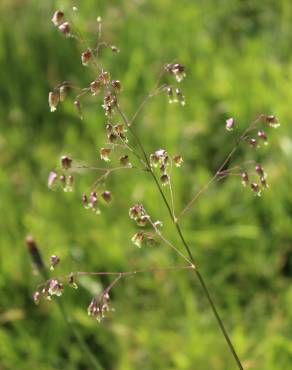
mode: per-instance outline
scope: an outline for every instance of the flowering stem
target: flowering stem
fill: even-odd
[[[184,238],[184,237],[179,224],[172,213],[170,206],[166,198],[156,177],[153,171],[151,171],[151,174],[154,179],[159,191],[162,196],[163,200],[169,211],[170,216],[175,226],[183,245],[186,250],[191,261],[194,267],[194,271],[197,277],[205,295],[210,305],[214,315],[218,323],[223,335],[234,358],[240,370],[243,370],[243,367],[226,330],[222,320],[217,310],[214,302],[210,294],[203,277],[198,268],[195,262],[194,258],[188,245]]]
[[[125,123],[128,127],[131,133],[136,141],[142,152],[148,167],[150,173],[162,198],[165,205],[168,210],[171,219],[176,228],[178,234],[181,240],[183,245],[186,250],[191,261],[193,265],[193,269],[199,282],[206,297],[214,315],[216,319],[220,329],[227,343],[229,349],[237,365],[240,370],[244,370],[244,369],[238,356],[221,318],[217,310],[214,302],[212,298],[206,285],[205,281],[196,264],[193,256],[189,246],[184,237],[179,224],[172,211],[169,203],[154,172],[153,171],[151,166],[147,155],[143,145],[136,133],[133,130],[127,117],[121,109],[118,103],[117,105],[117,109]],[[229,154],[223,163],[220,167],[220,171],[229,160],[236,150],[239,144],[237,144]],[[193,203],[192,200],[190,205],[189,205],[187,211]],[[243,134],[243,136],[246,135],[247,130]]]

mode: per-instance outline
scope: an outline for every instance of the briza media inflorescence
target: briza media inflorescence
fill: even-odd
[[[80,195],[80,202],[86,210],[93,212],[101,217],[102,209],[110,204],[115,195],[107,186],[107,178],[114,173],[121,171],[142,171],[148,173],[161,197],[162,203],[167,209],[171,220],[181,242],[181,246],[177,246],[163,234],[163,222],[149,213],[142,203],[129,204],[129,218],[135,222],[137,229],[136,233],[128,237],[136,247],[151,247],[160,243],[170,248],[182,258],[186,264],[182,266],[171,266],[160,269],[169,270],[177,269],[190,270],[195,274],[226,341],[229,349],[239,369],[244,368],[235,350],[197,264],[194,259],[191,248],[185,239],[180,224],[182,217],[190,210],[201,195],[215,182],[234,175],[243,186],[256,196],[260,196],[269,186],[265,169],[257,159],[257,151],[268,144],[268,130],[279,127],[279,120],[275,115],[261,114],[241,132],[237,120],[231,117],[222,123],[222,129],[234,133],[232,140],[236,137],[234,146],[212,177],[189,201],[181,211],[175,210],[172,172],[183,165],[183,156],[178,153],[169,153],[166,148],[155,148],[152,153],[146,153],[143,142],[143,137],[139,137],[133,126],[139,114],[150,99],[163,93],[170,104],[177,103],[183,107],[186,103],[185,96],[179,86],[186,76],[187,69],[183,64],[173,61],[165,64],[161,69],[155,86],[138,106],[134,115],[130,119],[121,106],[120,96],[123,92],[123,83],[118,79],[114,78],[103,64],[100,51],[106,49],[113,53],[119,53],[119,48],[103,39],[101,17],[96,18],[97,36],[94,45],[88,45],[84,48],[86,41],[63,11],[57,9],[52,18],[52,22],[63,37],[74,38],[82,47],[80,54],[80,62],[85,67],[93,67],[94,74],[92,80],[83,88],[77,88],[67,80],[55,86],[49,94],[48,101],[51,113],[56,111],[64,100],[74,95],[73,103],[80,117],[83,118],[82,100],[88,95],[95,97],[98,108],[104,112],[104,145],[97,150],[97,163],[90,165],[81,164],[69,155],[61,155],[59,168],[50,171],[48,179],[48,188],[53,189],[59,188],[67,192],[73,191],[77,173],[82,169],[94,171],[99,174],[94,183]],[[110,292],[120,279],[140,273],[150,273],[161,268],[151,268],[124,272],[93,272],[75,271],[62,276],[47,277],[37,288],[32,297],[37,305],[43,300],[59,299],[67,287],[77,289],[79,277],[84,275],[95,276],[108,275],[113,277],[112,282],[97,296],[91,297],[87,310],[88,315],[100,321],[115,312],[110,297]],[[249,152],[251,158],[241,163],[231,164],[239,147]],[[51,255],[50,260],[50,270],[55,273],[61,259],[56,255]],[[40,262],[35,251],[29,239],[27,243],[35,263]],[[44,268],[44,262],[40,268]]]

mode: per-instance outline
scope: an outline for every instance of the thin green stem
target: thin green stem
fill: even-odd
[[[191,262],[192,262],[194,271],[202,289],[206,297],[214,315],[221,331],[225,339],[229,349],[237,365],[240,370],[244,370],[244,369],[238,356],[221,318],[216,308],[216,306],[212,298],[206,285],[205,281],[196,264],[193,256],[189,246],[184,237],[180,227],[168,201],[154,172],[153,171],[148,159],[146,152],[143,145],[138,136],[129,124],[130,123],[123,111],[118,104],[118,111],[136,141],[142,152],[148,167],[150,173],[162,198],[165,205],[168,211],[170,217],[175,227],[184,247],[187,252]],[[223,164],[220,168],[224,166],[233,154],[236,149],[233,149],[229,154]],[[194,203],[192,201],[191,205]]]
[[[153,177],[165,204],[169,212],[171,218],[175,226],[183,245],[186,250],[191,261],[194,267],[194,271],[197,277],[205,295],[211,307],[213,313],[215,317],[225,339],[228,345],[229,349],[233,356],[236,362],[239,369],[243,370],[243,367],[233,345],[222,320],[217,310],[214,302],[210,294],[203,277],[198,268],[196,264],[193,256],[189,246],[184,237],[179,224],[176,220],[174,215],[172,214],[170,206],[155,175],[151,170],[152,177]]]
[[[152,170],[151,173],[154,179],[159,191],[168,210],[171,218],[175,226],[183,245],[187,252],[191,262],[195,266],[194,271],[197,277],[205,295],[209,303],[219,326],[231,352],[236,362],[239,369],[243,370],[243,367],[233,345],[222,320],[216,308],[216,306],[210,294],[203,277],[198,268],[196,264],[193,256],[189,246],[184,237],[179,224],[176,220],[174,215],[172,214],[170,206],[155,175]]]

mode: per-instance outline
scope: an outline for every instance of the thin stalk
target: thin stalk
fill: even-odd
[[[216,306],[210,294],[203,277],[198,268],[195,262],[194,258],[188,245],[184,238],[184,237],[179,224],[172,213],[170,206],[166,198],[156,177],[151,169],[151,174],[154,179],[159,191],[168,210],[172,221],[175,226],[184,247],[185,248],[194,267],[194,271],[198,279],[204,293],[208,301],[219,326],[224,337],[226,341],[230,351],[236,362],[239,369],[243,370],[243,367],[233,345],[222,320],[216,308]]]
[[[159,191],[168,210],[172,221],[175,226],[184,247],[185,248],[194,267],[194,271],[198,279],[204,293],[209,303],[213,313],[224,337],[226,341],[230,351],[236,362],[239,369],[243,370],[243,367],[233,345],[222,320],[216,308],[216,306],[210,294],[203,277],[199,270],[195,262],[194,258],[188,245],[184,238],[184,237],[179,224],[172,213],[171,209],[169,204],[153,171],[151,171],[151,174],[154,179]]]
[[[231,340],[229,336],[222,320],[216,308],[216,306],[211,296],[207,287],[204,279],[197,267],[194,270],[202,288],[206,296],[211,307],[214,315],[225,339],[232,354],[236,362],[239,369],[243,370],[243,367],[239,358],[236,352]],[[187,251],[190,258],[194,265],[195,265],[194,259],[190,249],[184,238],[179,224],[177,222],[176,224],[176,228],[185,248]]]
[[[168,211],[170,217],[175,227],[184,247],[186,250],[193,265],[193,269],[210,306],[218,324],[221,331],[225,339],[229,349],[237,365],[240,370],[244,370],[240,360],[236,352],[222,320],[216,308],[216,306],[212,298],[206,285],[205,281],[196,264],[188,243],[186,242],[180,227],[173,213],[172,212],[171,207],[166,197],[156,176],[151,167],[145,150],[143,145],[138,136],[129,124],[130,123],[127,117],[121,109],[117,103],[117,109],[125,123],[128,127],[131,133],[136,141],[142,152],[148,167],[150,173],[162,198],[165,205]],[[228,161],[234,153],[237,148],[237,145],[229,154],[220,168],[224,166]],[[244,134],[247,132],[245,130]]]
[[[164,272],[173,270],[190,269],[194,267],[187,258],[183,256],[188,263],[188,265],[180,266],[177,265],[164,267],[154,267],[146,269],[137,269],[130,271],[115,272],[103,271],[97,271],[99,272],[91,271],[79,271],[72,273],[74,277],[85,276],[111,276],[128,277],[133,276],[139,274],[147,273]],[[68,275],[60,275],[54,278],[61,281],[68,280]],[[37,289],[41,289],[43,287],[47,285],[50,279],[48,277],[47,280],[37,286]],[[162,240],[166,240],[163,236]],[[171,243],[167,241],[168,245]],[[177,250],[174,246],[172,247]]]
[[[162,268],[157,268],[139,269],[131,271],[115,272],[108,272],[104,271],[100,272],[94,272],[78,271],[73,275],[80,276],[105,276],[103,275],[110,276],[117,276],[124,277],[131,276],[143,273],[158,272],[163,272],[172,270],[189,269],[193,267],[189,264],[190,265],[178,266],[170,266]]]
[[[172,176],[173,163],[171,159],[170,164],[171,162],[170,177],[168,183],[170,194],[172,210],[172,215],[173,213],[174,218],[176,218],[174,202],[174,197],[173,193],[172,186],[171,182]]]

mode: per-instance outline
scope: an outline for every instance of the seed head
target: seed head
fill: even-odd
[[[85,209],[91,208],[90,207],[88,202],[88,198],[87,195],[83,193],[82,196],[82,203]]]
[[[176,166],[177,167],[181,167],[182,163],[183,163],[183,159],[181,155],[175,155],[174,157],[173,155],[173,160]]]
[[[155,154],[151,154],[150,157],[150,163],[152,167],[157,167],[159,163],[159,157],[154,153]]]
[[[50,293],[49,294],[49,289],[47,286],[43,288],[41,292],[42,296],[46,299],[50,301],[51,301],[51,298],[52,300]]]
[[[61,85],[59,89],[60,99],[60,100],[62,103],[65,99],[68,89],[69,91],[69,87],[70,87],[68,82],[66,81],[64,81]]]
[[[115,105],[116,107],[117,100],[116,95],[110,91],[107,91],[104,97],[102,108],[103,106],[105,113],[105,115],[110,117],[114,111]]]
[[[112,195],[111,195],[110,191],[105,191],[101,194],[102,198],[106,201],[104,202],[110,203],[112,199]]]
[[[51,113],[52,112],[56,111],[58,103],[59,103],[60,99],[60,94],[59,90],[55,90],[55,91],[49,93],[48,101],[50,109]]]
[[[64,189],[65,192],[71,192],[73,191],[74,177],[73,175],[69,175],[66,180],[66,183]]]
[[[136,204],[129,209],[129,214],[130,218],[136,221],[141,218],[141,217],[146,215],[145,209],[144,208],[142,204]]]
[[[185,67],[182,65],[178,63],[168,63],[170,64],[166,64],[165,67],[166,71],[174,75],[177,81],[177,82],[181,82],[185,77],[186,75],[185,71]]]
[[[35,304],[38,305],[39,305],[41,297],[41,295],[39,291],[35,291],[33,294],[33,299]]]
[[[66,36],[70,36],[70,32],[71,28],[69,22],[65,22],[63,23],[58,27],[61,33],[62,33]]]
[[[106,317],[106,314],[110,311],[114,311],[114,309],[110,308],[109,301],[109,296],[108,292],[104,292],[99,301],[95,298],[93,298],[90,303],[87,310],[89,316],[93,317],[99,322]]]
[[[90,203],[93,208],[97,203],[97,194],[94,190],[92,193],[91,191],[90,198]]]
[[[60,261],[59,257],[56,255],[52,255],[50,258],[50,264],[51,262],[50,270],[53,271],[56,265],[58,265]]]
[[[267,115],[265,116],[264,117],[265,121],[269,124],[270,127],[274,128],[278,128],[280,125],[280,123],[277,117],[273,115]]]
[[[269,144],[268,143],[268,139],[266,134],[264,130],[261,129],[257,131],[259,132],[257,133],[259,138],[263,140],[265,145]]]
[[[252,184],[251,182],[251,187],[252,191],[256,194],[254,195],[261,196],[261,191],[259,185],[257,183],[253,182]]]
[[[50,189],[53,188],[54,184],[55,185],[58,178],[58,176],[56,172],[55,171],[51,171],[49,174],[48,179],[48,186]]]
[[[112,142],[112,144],[117,142],[118,137],[119,136],[114,133],[112,133],[108,135],[108,139],[111,144]]]
[[[101,81],[97,80],[96,80],[90,83],[90,89],[93,96],[97,95],[101,90],[101,85],[102,87]]]
[[[241,178],[243,186],[247,186],[249,183],[249,177],[247,172],[246,171],[242,171],[240,177],[241,175]]]
[[[93,192],[91,192],[89,199],[89,206],[92,210],[94,212],[97,214],[100,214],[100,210],[98,206],[98,203],[97,194],[94,190]]]
[[[141,216],[142,217],[136,219],[136,221],[137,225],[141,227],[145,227],[147,223],[148,219],[149,221],[149,217],[148,215],[145,215]]]
[[[183,106],[185,105],[185,98],[180,89],[178,88],[175,89],[175,90],[177,98],[176,100]]]
[[[145,236],[144,232],[137,232],[131,239],[131,240],[135,246],[136,245],[139,248],[143,247],[142,246],[142,244],[144,240]]]
[[[110,73],[106,71],[104,71],[99,75],[98,80],[99,80],[105,85],[109,84],[110,80],[111,80]]]
[[[125,140],[127,140],[125,134],[128,131],[125,129],[125,125],[121,123],[120,123],[118,124],[117,124],[113,127],[112,132],[114,133],[122,139]]]
[[[97,301],[94,297],[91,301],[89,306],[88,307],[88,315],[91,316],[95,316],[99,310],[97,305]]]
[[[153,225],[155,229],[163,227],[163,223],[159,220],[158,220],[154,222]]]
[[[119,80],[112,80],[111,84],[115,91],[118,93],[121,91],[121,84]]]
[[[150,162],[151,166],[156,167],[159,165],[167,165],[168,160],[168,156],[167,152],[163,149],[159,149],[161,150],[158,150],[154,153],[150,155]]]
[[[61,163],[62,169],[66,170],[71,168],[72,162],[72,158],[68,156],[62,156],[61,159]]]
[[[254,138],[250,138],[249,141],[250,146],[254,148],[257,148],[258,146],[257,140]]]
[[[232,118],[228,118],[226,121],[226,130],[228,131],[232,131],[234,128],[235,122],[234,118],[230,117]]]
[[[169,184],[169,181],[170,179],[168,174],[164,173],[161,177],[160,179],[163,187],[164,186],[165,186]]]
[[[109,155],[110,157],[111,149],[109,148],[101,148],[100,151],[100,158],[105,161],[108,162],[110,161]]]
[[[125,155],[121,156],[119,160],[121,165],[126,166],[131,166],[130,162],[129,161],[129,157],[128,155]]]
[[[264,176],[264,172],[263,168],[260,164],[256,164],[255,169],[255,170],[260,176]]]
[[[110,47],[112,51],[112,52],[117,53],[121,52],[120,51],[120,50],[117,46],[113,45],[110,46]]]
[[[53,16],[51,20],[55,26],[57,26],[63,21],[64,17],[64,13],[62,11],[58,10],[53,14]]]
[[[76,289],[78,289],[78,286],[75,281],[75,276],[73,272],[71,272],[68,276],[68,285],[73,288]]]
[[[81,57],[82,65],[87,66],[88,63],[92,56],[92,52],[91,49],[88,48],[86,51],[81,54]]]
[[[263,188],[269,188],[269,186],[266,181],[266,176],[264,176],[260,178],[260,182]]]
[[[76,99],[74,102],[74,106],[75,106],[81,119],[83,119],[82,114],[82,108],[81,104],[80,99]]]
[[[66,176],[64,175],[60,175],[59,178],[60,181],[63,186],[67,185],[66,184]]]
[[[146,240],[146,242],[147,246],[151,247],[155,246],[156,241],[155,240],[153,236],[151,235],[147,235]]]
[[[166,88],[166,92],[168,96],[168,100],[171,105],[174,101],[174,99],[173,90],[171,86],[169,86]]]
[[[55,295],[57,296],[61,296],[63,292],[64,288],[62,283],[61,283],[56,279],[51,279],[49,282],[48,290],[48,294],[51,296]]]

